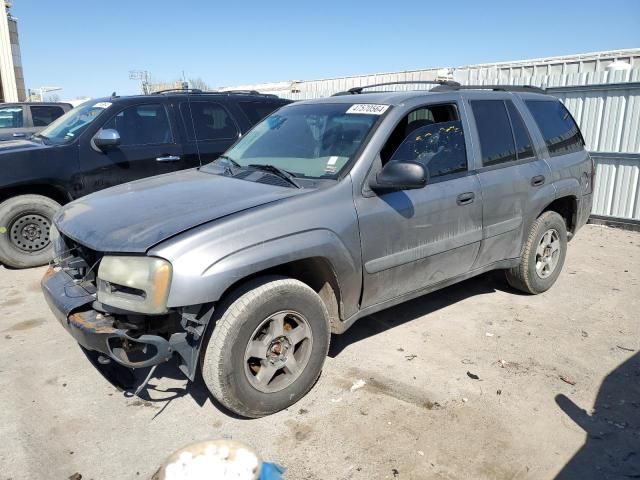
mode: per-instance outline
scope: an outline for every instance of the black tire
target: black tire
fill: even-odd
[[[25,268],[43,265],[49,262],[53,255],[53,247],[49,240],[49,231],[53,217],[61,205],[48,197],[32,194],[13,197],[0,204],[0,263],[13,268]]]
[[[325,305],[315,291],[300,281],[284,277],[269,276],[258,278],[248,282],[231,294],[218,311],[213,328],[201,354],[201,365],[203,380],[213,396],[228,409],[244,417],[257,418],[277,412],[294,404],[306,394],[318,379],[328,351],[330,339],[329,316]],[[252,373],[245,358],[249,342],[255,339],[256,330],[273,316],[283,311],[295,312],[305,318],[305,328],[312,333],[312,340],[304,354],[306,363],[289,385],[278,391],[265,393],[254,386],[249,378]],[[276,370],[284,375],[287,370]]]
[[[565,220],[557,213],[550,210],[542,214],[533,224],[523,246],[519,265],[506,271],[506,277],[509,284],[513,287],[524,292],[532,294],[539,294],[549,289],[556,281],[562,269],[565,260],[567,248],[567,236]],[[537,250],[543,240],[543,236],[549,232],[553,236],[555,231],[559,245],[559,251],[552,270],[547,272],[545,276],[541,276],[536,266],[545,264],[538,261],[542,259]]]

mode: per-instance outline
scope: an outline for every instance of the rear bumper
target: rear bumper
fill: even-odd
[[[41,281],[41,286],[46,300],[50,308],[60,323],[75,340],[86,349],[102,353],[122,365],[132,368],[142,368],[152,366],[169,360],[172,356],[174,350],[169,340],[157,335],[143,335],[135,338],[130,336],[127,330],[116,328],[114,318],[106,314],[100,313],[91,307],[95,299],[95,294],[90,294],[63,271],[50,267]],[[131,355],[132,350],[136,352],[135,359]]]

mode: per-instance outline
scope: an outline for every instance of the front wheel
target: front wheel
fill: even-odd
[[[206,385],[214,397],[228,409],[242,416],[255,418],[275,413],[295,403],[309,391],[319,376],[328,350],[330,337],[329,317],[324,303],[312,289],[300,281],[283,277],[271,276],[252,280],[234,292],[222,306],[201,358],[202,374]]]
[[[51,260],[53,255],[53,249],[50,239],[50,230],[53,216],[62,205],[49,198],[41,195],[28,194],[14,197],[7,200],[0,204],[0,263],[13,268],[24,268],[38,266],[45,264]]]
[[[567,247],[567,235],[565,221],[557,212],[547,211],[542,214],[533,224],[523,246],[519,265],[506,271],[506,278],[511,286],[527,293],[538,294],[548,290],[556,281],[562,269],[565,260]]]

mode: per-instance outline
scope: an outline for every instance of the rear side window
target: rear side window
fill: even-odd
[[[280,104],[271,102],[269,103],[253,101],[254,102],[239,102],[239,106],[252,125],[257,123],[270,114],[282,105]]]
[[[42,127],[48,125],[58,118],[64,114],[64,110],[58,106],[30,106],[31,113],[34,127]]]
[[[519,160],[529,158],[534,156],[531,138],[522,118],[512,101],[505,101],[511,122],[516,148],[517,159]]]
[[[0,108],[0,128],[19,128],[23,127],[23,107],[19,106],[14,106],[10,107],[6,107]]]
[[[546,143],[550,156],[556,156],[584,150],[584,142],[578,128],[570,114],[561,102],[553,100],[527,100],[525,103],[531,112],[537,125],[541,132]]]
[[[512,161],[517,159],[515,146],[509,118],[504,100],[476,100],[470,102],[475,120],[480,140],[482,160],[484,166],[489,166]]]
[[[203,101],[193,101],[180,104],[180,108],[183,119],[187,127],[188,136],[191,141],[195,139],[199,141],[225,140],[236,139],[239,133],[238,129],[233,119],[224,107],[218,103]]]

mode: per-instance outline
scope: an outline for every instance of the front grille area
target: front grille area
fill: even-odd
[[[92,284],[95,292],[95,284],[99,263],[103,254],[78,243],[61,233],[55,252],[54,264],[59,267],[75,280],[79,280],[83,283]]]

